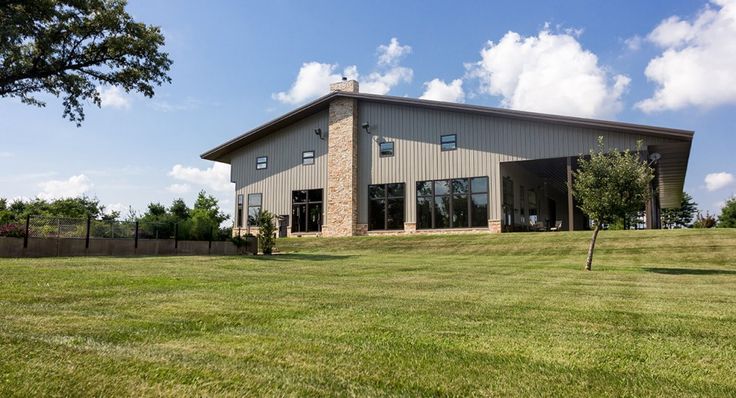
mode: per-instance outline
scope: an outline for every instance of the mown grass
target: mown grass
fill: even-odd
[[[271,257],[209,257],[0,259],[0,396],[273,396],[736,396],[736,230],[602,232],[592,272],[581,271],[589,236],[583,233],[345,238],[341,239],[297,238],[278,241],[281,254]]]

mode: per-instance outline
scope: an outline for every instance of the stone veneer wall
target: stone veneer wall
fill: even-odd
[[[358,214],[358,200],[357,145],[357,131],[358,127],[357,100],[348,98],[337,98],[330,103],[329,112],[327,190],[325,222],[322,229],[322,234],[327,237],[356,235],[359,231],[357,226]],[[358,82],[347,81],[331,86],[333,90],[342,86]]]
[[[501,233],[502,229],[501,220],[489,220],[489,228],[490,232],[495,233]]]

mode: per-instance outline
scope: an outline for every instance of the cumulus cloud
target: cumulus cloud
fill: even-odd
[[[658,86],[652,97],[635,104],[637,108],[647,113],[668,110],[675,110],[690,106],[705,108],[730,103],[736,103],[736,40],[736,0],[714,0],[711,5],[707,6],[691,21],[683,20],[676,16],[669,17],[663,21],[647,36],[647,40],[663,50],[661,54],[649,62],[645,70],[646,77]]]
[[[629,50],[632,51],[636,51],[640,50],[642,45],[643,39],[641,36],[637,35],[631,37],[624,40],[624,43]]]
[[[51,180],[43,182],[37,185],[43,190],[36,196],[41,199],[50,200],[64,198],[70,198],[77,197],[86,193],[93,187],[93,185],[89,178],[83,174],[73,176],[66,180]]]
[[[605,67],[600,65],[595,54],[583,48],[577,39],[577,32],[552,33],[546,26],[537,36],[525,37],[511,31],[504,35],[498,43],[490,42],[481,50],[481,60],[474,64],[469,65],[469,75],[480,80],[482,93],[502,97],[502,106],[515,109],[590,117],[611,117],[622,109],[621,98],[631,80],[625,75],[610,76]]]
[[[449,83],[449,84],[440,79],[436,78],[432,80],[424,83],[425,89],[424,93],[420,97],[420,99],[425,99],[441,101],[463,103],[465,100],[465,93],[462,84],[462,79],[456,79]]]
[[[181,194],[190,192],[192,187],[188,184],[175,184],[177,183],[169,185],[166,189],[168,191],[177,194]]]
[[[116,86],[111,86],[107,87],[98,87],[97,90],[100,96],[101,101],[101,105],[103,108],[107,108],[126,109],[130,108],[130,101],[128,98],[120,88]]]
[[[411,52],[411,47],[407,45],[401,45],[396,37],[390,39],[390,43],[387,45],[379,45],[378,50],[378,65],[397,65],[398,63],[403,57]]]
[[[175,179],[201,186],[217,191],[230,191],[232,188],[232,184],[230,181],[230,166],[222,163],[214,163],[211,168],[202,169],[195,167],[189,167],[178,164],[167,174]],[[178,186],[173,189],[183,189],[185,184],[173,184]]]
[[[330,63],[310,62],[303,63],[294,82],[289,90],[272,94],[273,99],[286,104],[300,104],[317,97],[328,93],[330,84],[341,80],[343,76],[360,82],[360,92],[385,95],[394,87],[403,82],[411,82],[413,75],[413,69],[399,65],[401,59],[411,51],[411,47],[407,45],[401,45],[397,38],[392,38],[389,44],[379,46],[377,50],[377,69],[362,78],[356,65],[347,66],[342,70],[342,74],[338,74],[339,65]]]
[[[722,189],[727,187],[733,185],[735,179],[733,174],[725,172],[718,172],[706,175],[705,179],[706,189],[709,191],[714,191]]]

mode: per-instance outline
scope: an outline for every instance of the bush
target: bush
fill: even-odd
[[[256,224],[258,228],[258,240],[260,248],[264,255],[268,255],[272,254],[275,240],[276,224],[274,221],[275,215],[267,210],[263,210],[258,215]]]
[[[21,238],[25,236],[25,232],[23,227],[18,224],[10,223],[8,224],[0,225],[0,237],[14,237]]]
[[[717,222],[715,217],[706,212],[705,216],[701,215],[703,214],[699,212],[693,225],[694,228],[712,228],[716,226]]]

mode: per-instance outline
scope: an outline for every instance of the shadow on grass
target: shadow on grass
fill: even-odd
[[[279,254],[267,256],[265,255],[261,255],[249,257],[250,258],[261,261],[296,261],[300,260],[305,261],[333,261],[342,260],[353,257],[352,255],[341,255],[319,254],[291,253],[287,254]]]
[[[736,271],[732,270],[708,269],[698,269],[676,268],[657,268],[653,267],[651,268],[644,268],[645,271],[655,273],[661,274],[676,275],[736,275]]]

